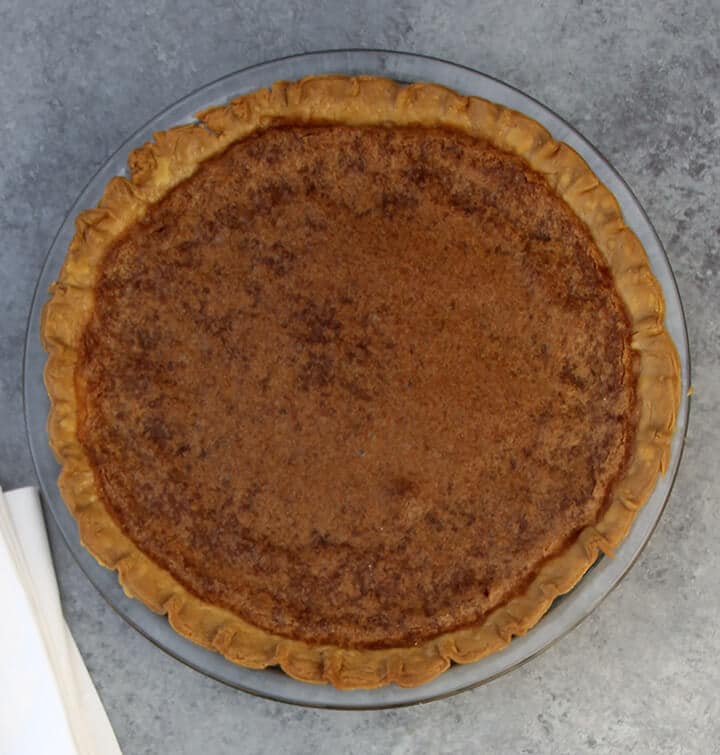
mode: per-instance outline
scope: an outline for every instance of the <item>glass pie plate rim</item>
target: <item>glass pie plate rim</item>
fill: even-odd
[[[198,89],[165,108],[127,139],[93,176],[70,209],[50,247],[34,295],[27,329],[23,369],[23,392],[26,427],[30,449],[46,510],[52,514],[69,548],[82,570],[111,606],[135,629],[176,659],[210,677],[251,694],[291,704],[334,709],[378,709],[404,706],[447,697],[490,681],[530,660],[576,627],[604,599],[629,571],[651,536],[667,503],[682,455],[689,414],[690,363],[687,330],[676,282],[664,249],[645,212],[622,177],[592,145],[557,114],[524,93],[496,79],[469,68],[432,57],[391,51],[347,49],[305,53],[264,62],[229,74]],[[153,137],[151,133],[193,120],[194,113],[277,81],[324,73],[384,75],[401,81],[429,81],[498,102],[527,114],[577,151],[619,200],[626,221],[642,241],[666,299],[666,325],[677,346],[681,361],[682,395],[668,469],[638,515],[629,534],[612,559],[601,557],[571,592],[557,600],[540,622],[523,637],[516,637],[506,649],[469,665],[455,665],[430,682],[412,689],[391,685],[373,690],[339,691],[328,685],[315,685],[297,681],[275,668],[256,670],[242,668],[176,634],[164,616],[156,615],[138,601],[126,597],[114,573],[99,565],[80,543],[75,522],[63,502],[57,486],[58,467],[48,445],[46,427],[48,400],[41,377],[46,357],[39,341],[40,314],[50,283],[55,279],[73,232],[74,217],[80,209],[96,205],[107,181],[114,175],[126,175],[128,152]]]

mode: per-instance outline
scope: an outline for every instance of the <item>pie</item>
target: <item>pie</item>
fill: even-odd
[[[62,467],[59,485],[86,547],[104,566],[117,570],[124,590],[167,617],[177,632],[249,668],[278,665],[296,679],[350,688],[422,684],[456,663],[472,662],[501,648],[537,623],[557,596],[571,589],[601,553],[612,554],[667,465],[680,388],[677,352],[663,325],[664,301],[641,244],[624,223],[617,202],[577,154],[523,114],[431,84],[404,85],[380,78],[328,76],[275,85],[199,114],[197,122],[161,133],[130,156],[130,178],[112,178],[98,207],[80,212],[68,255],[43,313],[42,338],[49,355],[45,376],[51,403],[48,437]]]

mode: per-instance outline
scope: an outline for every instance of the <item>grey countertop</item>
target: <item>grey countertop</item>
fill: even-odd
[[[162,107],[218,76],[261,60],[311,49],[354,46],[399,49],[444,57],[494,75],[540,99],[577,127],[620,169],[646,209],[669,253],[687,314],[693,361],[694,403],[684,460],[669,506],[652,541],[626,580],[578,629],[524,667],[478,690],[420,707],[383,712],[336,712],[299,709],[258,699],[222,686],[177,663],[138,635],[110,609],[80,571],[54,529],[51,534],[66,615],[126,753],[437,753],[720,752],[720,557],[715,543],[720,527],[720,215],[720,8],[716,1],[660,2],[459,2],[371,0],[363,4],[302,0],[180,1],[0,0],[0,302],[0,483],[6,488],[34,482],[22,417],[21,362],[25,325],[34,284],[52,237],[83,184],[128,135]]]

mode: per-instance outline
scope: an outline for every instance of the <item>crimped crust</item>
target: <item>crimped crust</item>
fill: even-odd
[[[660,287],[653,276],[641,244],[624,223],[617,201],[576,153],[528,117],[482,99],[462,96],[433,84],[401,85],[383,78],[328,76],[275,85],[198,114],[198,123],[155,134],[155,140],[130,155],[131,179],[113,178],[97,208],[80,212],[66,260],[42,315],[42,339],[49,356],[44,377],[52,403],[48,426],[51,445],[62,466],[59,484],[65,501],[78,522],[82,542],[105,567],[116,569],[126,594],[140,599],[154,611],[167,614],[172,627],[191,640],[222,653],[231,661],[256,669],[278,664],[294,678],[315,683],[329,682],[341,689],[378,687],[390,683],[411,686],[422,684],[447,669],[451,661],[467,664],[499,649],[537,623],[555,598],[573,587],[601,552],[609,553],[623,540],[637,512],[650,495],[658,475],[666,470],[680,392],[680,371],[675,347],[663,326],[664,304]],[[638,423],[632,453],[624,477],[612,488],[610,504],[596,525],[585,528],[563,554],[545,563],[525,593],[492,612],[481,625],[448,633],[417,646],[375,650],[354,650],[328,645],[318,646],[268,633],[190,593],[127,538],[102,504],[89,461],[77,437],[78,409],[75,386],[75,369],[80,340],[92,311],[97,268],[108,246],[176,185],[193,174],[199,164],[257,130],[279,123],[338,123],[357,126],[402,125],[453,127],[525,159],[585,222],[608,265],[633,326],[632,346],[640,366],[637,382]]]

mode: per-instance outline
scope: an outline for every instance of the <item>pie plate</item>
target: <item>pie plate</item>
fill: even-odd
[[[175,658],[209,676],[244,691],[283,702],[309,706],[348,709],[386,708],[418,703],[448,696],[487,682],[531,659],[580,623],[622,579],[639,556],[657,524],[668,499],[681,458],[689,413],[690,364],[685,320],[675,280],[665,252],[647,216],[623,179],[590,143],[561,118],[530,97],[496,79],[464,67],[433,58],[380,50],[342,50],[304,54],[272,61],[232,73],[188,95],[157,115],[128,139],[95,174],[76,201],[54,239],[38,281],[27,330],[24,366],[25,418],[30,447],[43,498],[81,568],[113,608],[138,631]],[[178,635],[163,616],[154,614],[140,602],[126,597],[114,573],[101,567],[79,541],[76,524],[62,500],[57,485],[59,468],[48,445],[46,426],[49,404],[42,377],[46,357],[39,340],[41,310],[50,284],[56,279],[74,230],[74,218],[78,211],[96,205],[109,178],[126,174],[128,152],[151,139],[154,132],[192,121],[194,113],[283,79],[288,80],[326,73],[379,75],[402,81],[429,81],[493,101],[522,112],[544,125],[556,140],[564,141],[583,157],[595,173],[619,200],[626,222],[645,247],[653,273],[662,287],[666,305],[666,328],[677,346],[681,365],[682,393],[668,470],[637,517],[630,532],[612,559],[602,556],[571,592],[556,601],[540,622],[524,636],[515,638],[505,649],[469,665],[455,665],[434,680],[419,687],[403,688],[393,685],[372,690],[340,691],[327,685],[314,685],[294,680],[277,669],[255,670],[240,667]]]

